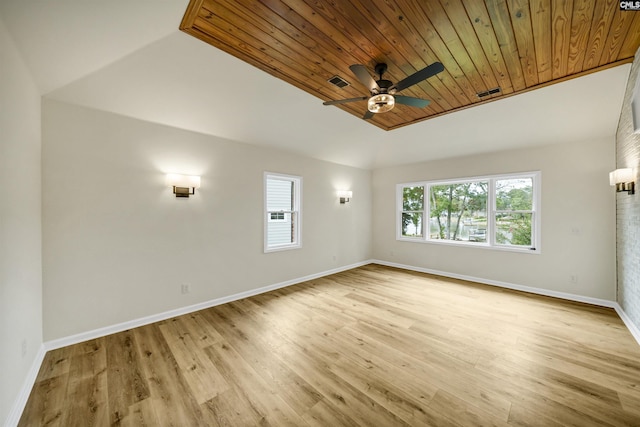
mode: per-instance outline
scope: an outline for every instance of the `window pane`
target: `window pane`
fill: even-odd
[[[266,194],[267,211],[275,211],[282,210],[289,211],[293,210],[293,206],[294,182],[290,180],[268,178],[266,186],[267,196]]]
[[[496,213],[496,243],[505,245],[524,246],[532,246],[532,213]]]
[[[295,243],[295,235],[296,237],[295,227],[297,226],[295,213],[286,213],[288,214],[283,214],[282,219],[268,221],[267,224],[268,246],[275,246]]]
[[[511,210],[532,210],[533,206],[533,182],[532,178],[525,178],[521,179],[514,179],[496,180],[496,210],[500,211]]]
[[[477,242],[486,242],[487,216],[487,199],[488,181],[470,182],[431,186],[429,195],[431,204],[429,223],[429,235],[431,239],[438,239]]]
[[[422,237],[423,233],[422,220],[423,215],[422,212],[415,212],[411,213],[402,213],[402,236],[407,237]]]
[[[424,209],[424,186],[418,186],[414,187],[403,187],[403,211],[420,211]]]

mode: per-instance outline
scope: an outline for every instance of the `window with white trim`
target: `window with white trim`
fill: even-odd
[[[264,177],[264,220],[264,251],[267,252],[298,248],[302,245],[300,239],[301,225],[300,198],[302,181],[301,177],[265,172]]]
[[[430,181],[401,184],[397,185],[397,240],[455,244],[513,250],[540,251],[540,172],[523,173],[458,179],[441,181]]]

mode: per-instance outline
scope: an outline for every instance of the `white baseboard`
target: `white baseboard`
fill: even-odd
[[[608,300],[594,298],[578,295],[548,290],[547,289],[525,286],[488,279],[431,269],[418,267],[379,260],[372,260],[373,263],[414,271],[463,280],[484,284],[515,290],[541,295],[579,302],[589,303],[589,304],[614,308],[615,302]]]
[[[119,332],[186,314],[223,304],[245,298],[264,293],[296,284],[370,264],[370,260],[361,262],[314,274],[278,283],[223,297],[153,315],[97,329],[50,341],[45,342],[44,346],[47,351],[75,344]]]
[[[46,353],[45,347],[43,343],[40,347],[33,361],[17,397],[4,424],[5,427],[13,427],[18,425],[20,418],[25,407],[32,389],[35,382]]]
[[[622,307],[617,303],[615,303],[615,309],[618,314],[623,321],[627,328],[638,343],[640,345],[640,329],[634,324],[630,318],[624,311]]]
[[[484,284],[515,290],[546,296],[554,297],[566,300],[585,303],[598,306],[613,308],[621,318],[625,325],[640,346],[640,331],[626,314],[620,305],[615,301],[600,299],[545,289],[519,285],[498,281],[459,274],[424,268],[378,260],[371,260],[372,263],[414,271],[426,273]]]

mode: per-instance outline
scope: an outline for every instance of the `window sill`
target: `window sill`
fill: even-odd
[[[286,245],[267,247],[264,248],[264,253],[278,252],[283,251],[298,249],[302,247],[302,245],[300,244],[292,244],[294,245],[289,244],[291,245]]]
[[[442,245],[469,248],[477,248],[507,252],[511,252],[531,254],[540,254],[541,252],[540,248],[518,247],[512,247],[500,245],[489,245],[488,243],[459,241],[435,240],[427,240],[420,238],[398,237],[397,236],[396,241],[426,244]]]

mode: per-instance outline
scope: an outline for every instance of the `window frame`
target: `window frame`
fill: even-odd
[[[401,208],[398,210],[397,208],[398,216],[396,220],[397,230],[396,234],[397,240],[419,241],[425,238],[425,214],[427,211],[427,204],[425,186],[425,182],[412,182],[410,183],[398,184],[396,192],[397,196],[396,206]],[[410,187],[423,187],[423,210],[404,211],[404,206],[403,189]],[[422,217],[421,224],[422,228],[421,232],[421,236],[402,236],[402,225],[403,213],[418,213],[422,211]]]
[[[461,246],[524,253],[541,254],[541,171],[536,171],[447,179],[440,180],[416,181],[396,184],[396,240],[406,242]],[[480,242],[458,241],[442,239],[432,239],[429,230],[431,206],[430,190],[432,186],[459,184],[488,181],[487,200],[486,204],[487,214],[486,242]],[[532,217],[531,222],[532,231],[531,236],[532,241],[531,246],[522,246],[496,243],[496,220],[497,214],[505,212],[522,213],[530,213]],[[513,211],[497,210],[496,182],[511,179],[526,179],[531,178],[533,189],[531,211]],[[424,194],[423,198],[422,223],[422,236],[411,237],[402,235],[402,222],[403,214],[410,211],[403,211],[403,189],[409,187],[423,187]]]
[[[264,253],[276,252],[281,251],[302,248],[302,177],[298,176],[264,171],[263,177],[263,243]],[[268,210],[267,183],[269,179],[288,181],[293,183],[293,201],[291,210]],[[292,218],[294,229],[292,243],[269,245],[268,235],[269,227],[269,223],[278,223],[287,222],[287,217]],[[271,219],[271,213],[284,213],[285,220],[275,219]]]

